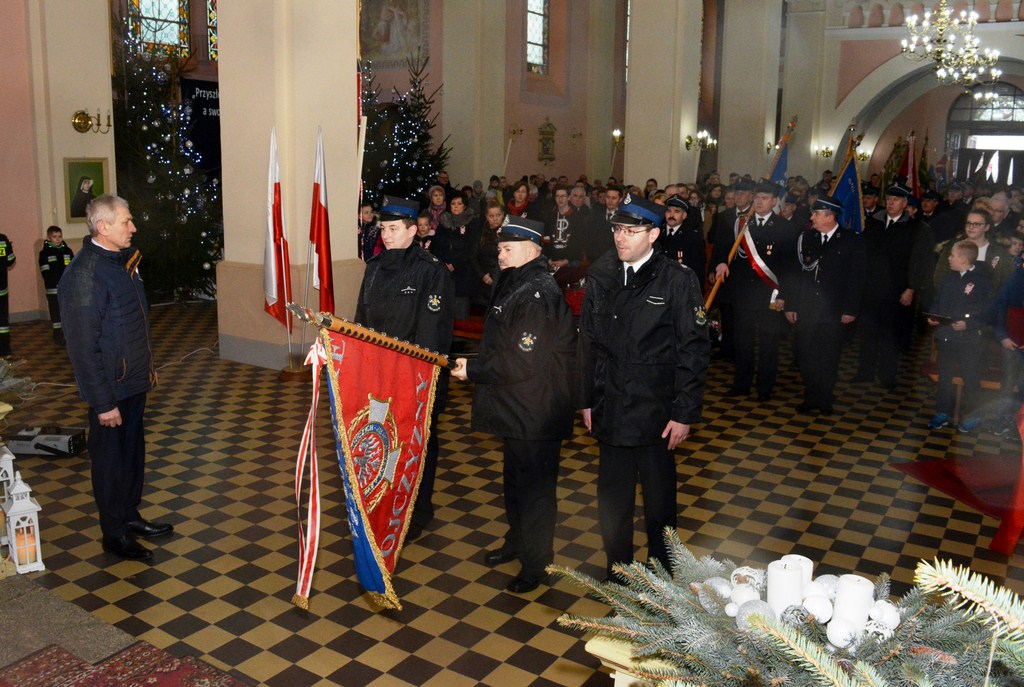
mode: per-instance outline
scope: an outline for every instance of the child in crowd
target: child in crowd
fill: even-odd
[[[358,256],[365,262],[383,250],[383,245],[380,239],[380,226],[375,217],[372,204],[368,203],[361,203],[359,210],[359,217],[357,243]]]
[[[984,266],[976,265],[978,246],[970,240],[961,240],[954,245],[948,259],[950,273],[941,281],[936,298],[928,314],[928,324],[937,327],[935,335],[937,349],[938,381],[936,396],[936,413],[927,425],[932,430],[950,425],[955,402],[953,379],[958,373],[963,381],[961,415],[966,417],[959,425],[960,432],[974,431],[980,424],[980,419],[968,413],[977,409],[976,402],[987,343],[982,334],[991,300],[992,283],[991,272]]]
[[[417,218],[417,233],[414,239],[424,250],[431,252],[431,245],[433,242],[435,233],[432,230],[432,219],[429,210],[422,210]]]
[[[72,249],[64,242],[61,228],[57,226],[50,226],[47,230],[47,237],[39,254],[39,267],[44,283],[45,291],[53,333],[53,339],[56,344],[62,346],[66,343],[63,333],[57,291],[58,284],[65,269],[70,263],[74,255]]]

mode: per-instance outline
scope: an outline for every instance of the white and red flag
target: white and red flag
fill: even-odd
[[[318,126],[316,157],[309,239],[312,245],[311,260],[309,267],[312,274],[313,287],[319,291],[319,311],[330,313],[334,312],[334,294],[327,200],[322,131]]]
[[[290,265],[282,205],[280,176],[275,127],[271,133],[269,161],[267,212],[267,227],[264,266],[264,277],[265,311],[277,319],[291,331],[291,321],[285,306],[291,299]]]

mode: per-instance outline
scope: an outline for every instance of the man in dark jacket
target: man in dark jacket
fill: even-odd
[[[417,202],[385,195],[381,211],[381,236],[385,250],[368,261],[358,298],[355,319],[358,323],[397,338],[445,355],[449,353],[454,327],[453,312],[454,286],[449,270],[435,257],[414,244],[419,206]],[[420,486],[405,541],[410,542],[418,538],[433,519],[432,497],[439,447],[436,429],[438,416],[445,408],[449,376],[443,372],[438,382]]]
[[[614,565],[633,561],[633,518],[637,478],[641,483],[650,558],[669,566],[663,528],[675,527],[677,515],[675,449],[689,435],[692,424],[699,421],[710,353],[710,342],[700,285],[694,272],[654,250],[664,209],[648,200],[628,198],[613,217],[615,252],[608,252],[592,266],[581,315],[579,341],[581,396],[584,423],[599,441],[598,513],[609,576]]]
[[[506,513],[509,527],[503,546],[485,555],[486,564],[494,566],[519,558],[521,570],[506,588],[515,594],[535,590],[547,577],[545,567],[554,561],[553,541],[557,512],[556,489],[561,441],[572,436],[574,419],[574,384],[573,365],[576,337],[571,313],[554,279],[550,276],[540,247],[545,224],[531,219],[514,218],[498,232],[500,272],[485,321],[478,358],[472,359],[458,358],[452,374],[456,379],[476,381],[473,406],[473,429],[502,437],[504,459],[503,472]]]
[[[143,421],[147,392],[156,384],[147,317],[148,306],[138,267],[141,257],[139,251],[131,247],[132,234],[136,231],[126,200],[106,194],[93,199],[85,210],[90,236],[85,239],[81,252],[69,265],[57,288],[69,356],[80,394],[89,406],[88,448],[92,464],[92,487],[99,511],[103,550],[122,558],[140,560],[151,558],[151,551],[138,543],[134,537],[156,537],[170,534],[174,530],[170,524],[145,521],[139,511],[143,486],[145,454]]]
[[[865,271],[864,254],[859,235],[838,226],[843,207],[831,196],[821,196],[812,207],[811,221],[813,228],[803,232],[798,240],[798,256],[802,269],[787,294],[785,312],[787,320],[796,326],[796,337],[799,353],[799,369],[805,386],[804,400],[796,409],[802,413],[817,411],[826,416],[833,413],[834,391],[841,351],[846,335],[846,328],[856,320],[860,311]]]

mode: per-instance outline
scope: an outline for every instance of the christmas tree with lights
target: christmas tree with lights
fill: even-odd
[[[214,297],[216,290],[215,265],[222,257],[223,235],[222,208],[217,172],[204,172],[200,154],[191,141],[192,103],[180,98],[180,77],[188,71],[189,61],[175,49],[145,39],[138,24],[123,19],[114,21],[113,63],[114,123],[118,194],[128,201],[138,230],[132,241],[143,253],[142,269],[150,302],[181,301]]]
[[[379,207],[382,195],[386,194],[412,199],[423,197],[439,171],[446,166],[450,151],[443,140],[435,150],[433,143],[433,132],[436,122],[436,114],[432,114],[434,99],[441,87],[427,93],[426,70],[429,60],[419,53],[407,59],[410,87],[405,93],[392,90],[393,101],[381,102],[381,89],[376,85],[370,62],[362,62],[362,109],[367,118],[367,129],[362,176],[364,201]]]

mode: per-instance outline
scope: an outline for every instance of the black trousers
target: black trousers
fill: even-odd
[[[822,408],[831,407],[834,402],[834,390],[845,333],[844,325],[839,322],[807,322],[799,319],[796,327],[799,356],[799,367],[804,386],[804,402],[813,408]]]
[[[9,322],[9,292],[6,286],[0,292],[0,356],[6,356],[11,355],[10,323]]]
[[[670,568],[663,532],[664,527],[676,528],[677,519],[675,454],[667,449],[667,442],[648,446],[628,447],[612,446],[601,442],[598,483],[598,519],[607,560],[607,575],[611,574],[613,565],[617,563],[629,564],[634,561],[633,532],[637,479],[641,486],[645,526],[648,542],[649,558],[658,559],[666,568]]]
[[[527,440],[505,438],[503,442],[503,464],[504,498],[509,527],[504,548],[518,553],[524,577],[542,577],[546,566],[552,563],[554,558],[553,542],[557,511],[556,487],[559,467],[561,440]]]
[[[48,288],[46,296],[51,323],[54,330],[58,330],[62,328],[60,309],[56,289],[54,289],[52,295]]]
[[[912,311],[898,303],[878,302],[864,302],[858,321],[860,347],[857,375],[877,379],[885,386],[893,386],[897,380],[901,338],[904,334],[907,319]]]
[[[140,519],[139,509],[143,485],[145,454],[145,441],[143,419],[146,402],[146,393],[142,393],[118,401],[117,406],[122,416],[122,425],[113,428],[100,425],[97,413],[89,408],[89,434],[87,443],[92,465],[92,486],[99,513],[101,530],[105,537],[116,538],[128,534],[127,522]]]
[[[754,379],[756,350],[757,374],[756,387],[759,394],[766,395],[772,393],[777,378],[779,345],[783,330],[783,321],[784,315],[780,312],[769,309],[767,302],[756,308],[733,307],[735,364],[733,388],[744,391],[749,390]]]
[[[439,441],[437,433],[437,427],[440,411],[431,415],[430,432],[425,453],[421,480],[410,522],[421,529],[426,529],[434,518],[434,510],[432,499],[439,453]]]
[[[961,421],[979,409],[977,402],[986,349],[988,342],[981,337],[979,332],[969,332],[963,338],[949,341],[936,340],[938,381],[936,391],[936,412],[953,416],[956,394],[952,379],[959,374],[963,380],[962,401],[960,411]]]

